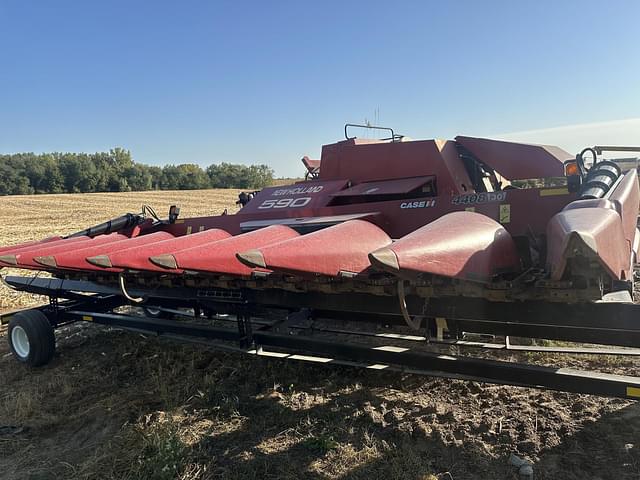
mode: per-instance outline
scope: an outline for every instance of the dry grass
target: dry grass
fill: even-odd
[[[640,474],[639,446],[640,410],[635,403],[594,397],[350,369],[345,367],[321,367],[210,351],[202,346],[185,346],[137,334],[106,329],[91,325],[74,325],[58,331],[58,353],[50,366],[34,370],[23,368],[11,358],[0,328],[0,479],[246,479],[374,479],[378,478],[419,480],[491,478],[518,478],[506,460],[512,452],[535,462],[536,478],[638,478]],[[171,204],[181,205],[183,217],[208,215],[235,208],[236,191],[210,190],[206,191],[0,197],[0,244],[10,244],[78,230],[127,211],[137,212],[145,202],[164,215]],[[1,288],[1,308],[13,308],[38,300]],[[629,374],[638,374],[637,361],[626,364]]]
[[[160,216],[165,216],[170,206],[175,204],[181,207],[181,216],[188,217],[220,214],[227,207],[232,214],[236,209],[235,203],[239,190],[212,189],[214,190],[133,192],[127,193],[110,193],[8,196],[0,197],[0,209],[2,221],[0,225],[0,244],[5,245],[38,239],[57,234],[61,235],[70,233],[122,214],[128,212],[136,213],[141,211],[141,205],[147,204],[153,207]]]
[[[178,191],[151,191],[147,192],[43,195],[5,196],[0,197],[0,246],[12,245],[33,240],[38,240],[54,235],[65,235],[105,221],[128,212],[135,213],[140,212],[143,204],[151,205],[160,217],[165,217],[171,204],[181,206],[181,217],[193,217],[220,214],[226,207],[231,214],[237,210],[235,203],[239,190],[214,189],[210,190]],[[44,300],[14,291],[4,285],[0,285],[0,311],[37,304]],[[24,270],[4,269],[3,275],[26,274]]]

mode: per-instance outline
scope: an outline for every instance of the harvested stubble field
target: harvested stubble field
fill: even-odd
[[[364,371],[341,367],[323,367],[217,352],[202,346],[182,345],[146,336],[88,325],[77,325],[58,333],[58,354],[49,366],[32,371],[19,365],[9,356],[4,330],[0,332],[0,479],[135,479],[282,478],[425,479],[518,478],[515,469],[506,463],[512,453],[533,462],[536,479],[607,479],[640,478],[640,409],[636,403],[621,400],[421,377],[413,375]],[[164,214],[171,203],[181,205],[183,217],[218,213],[228,206],[233,212],[237,191],[213,190],[205,191],[0,197],[0,244],[9,244],[77,230],[128,211],[138,211],[145,202]],[[571,358],[529,356],[530,360],[639,375],[639,362],[628,358]],[[2,287],[1,309],[9,309],[39,301]]]

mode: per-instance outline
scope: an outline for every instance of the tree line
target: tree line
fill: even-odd
[[[134,162],[129,151],[121,148],[114,148],[108,152],[86,153],[50,153],[36,154],[32,153],[0,154],[0,195],[44,193],[77,193],[158,190],[182,190],[212,188],[258,189],[271,184],[274,178],[274,171],[266,165],[246,165],[225,163],[213,164],[204,169],[196,164],[185,164],[160,166],[152,166]]]

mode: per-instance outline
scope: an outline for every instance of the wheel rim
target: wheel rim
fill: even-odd
[[[26,331],[20,326],[15,326],[12,330],[11,337],[11,341],[14,349],[18,356],[22,358],[28,357],[30,350],[30,345],[28,337]]]

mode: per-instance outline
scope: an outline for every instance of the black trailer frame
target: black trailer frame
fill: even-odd
[[[117,286],[82,280],[10,276],[3,279],[11,288],[49,297],[49,304],[38,307],[54,329],[73,322],[86,321],[198,342],[214,341],[218,347],[230,348],[253,354],[361,366],[376,369],[392,368],[444,377],[640,400],[640,377],[607,374],[440,353],[411,347],[403,336],[382,336],[384,340],[397,339],[396,344],[374,345],[353,341],[353,337],[362,334],[354,331],[324,330],[338,337],[346,336],[348,341],[339,341],[295,325],[295,321],[316,318],[342,319],[387,325],[404,322],[396,298],[354,294],[328,294],[300,293],[278,290],[234,290],[179,287],[145,289],[138,287],[129,290],[129,295],[145,298],[145,305],[173,309],[187,307],[195,309],[193,319],[201,319],[200,312],[223,316],[229,325],[224,327],[117,312],[118,307],[131,304]],[[427,330],[433,326],[437,342],[448,343],[441,335],[445,326],[454,339],[448,342],[458,346],[497,346],[493,344],[455,340],[463,331],[496,335],[541,338],[627,347],[640,347],[640,305],[617,301],[583,304],[568,304],[541,302],[493,302],[481,299],[461,297],[430,299],[427,303],[418,297],[406,297],[408,309],[413,312],[420,312]],[[557,352],[640,355],[637,349],[561,349],[544,350]],[[301,330],[295,335],[280,332],[282,326]],[[0,323],[6,323],[15,312],[0,316]],[[412,337],[428,343],[431,335]]]

